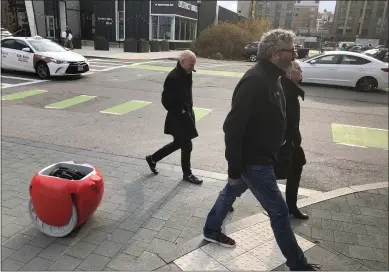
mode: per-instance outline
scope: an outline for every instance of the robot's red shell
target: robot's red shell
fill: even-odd
[[[96,210],[102,199],[104,191],[104,182],[102,174],[98,169],[94,167],[94,171],[90,174],[80,180],[68,180],[46,175],[42,175],[39,173],[35,174],[30,183],[30,196],[36,214],[41,221],[52,226],[63,226],[68,223],[72,215],[72,202],[76,206],[78,217],[77,226],[83,224]]]

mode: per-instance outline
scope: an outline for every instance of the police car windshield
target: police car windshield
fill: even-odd
[[[38,52],[66,52],[65,48],[51,41],[45,40],[29,40],[30,43],[34,49]]]

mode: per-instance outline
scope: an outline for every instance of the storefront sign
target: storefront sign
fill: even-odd
[[[197,6],[183,1],[178,1],[178,7],[181,8],[195,12],[197,12]]]
[[[172,3],[155,3],[155,6],[160,7],[172,7],[175,5]]]

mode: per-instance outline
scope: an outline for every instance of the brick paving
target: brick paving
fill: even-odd
[[[206,216],[220,191],[225,184],[225,180],[204,177],[205,182],[199,187],[182,181],[182,173],[162,169],[157,176],[149,174],[149,170],[143,160],[129,158],[53,145],[7,137],[2,137],[2,270],[109,270],[151,270],[163,267],[174,269],[174,264],[167,265],[165,261],[172,259],[183,250],[190,250],[197,240],[187,243],[201,235]],[[66,237],[57,239],[40,233],[33,225],[28,214],[27,205],[29,197],[28,186],[34,173],[53,163],[68,160],[91,163],[102,171],[105,181],[105,190],[102,203],[94,215],[79,229]],[[263,211],[251,193],[246,193],[235,206],[236,212],[228,216],[226,224]]]
[[[300,220],[292,219],[292,224],[298,243],[303,250],[309,262],[320,265],[323,271],[388,271],[388,187],[351,193],[309,205],[302,209],[310,215],[310,220]],[[192,251],[178,258],[173,262],[184,271],[196,270],[201,271],[222,270],[220,271],[261,270],[288,271],[284,258],[276,243],[271,229],[269,220],[264,212],[262,216],[258,215],[250,223],[226,232],[237,241],[237,247],[233,249],[224,248],[214,244],[203,244]],[[235,222],[227,226],[237,224]]]
[[[159,176],[152,176],[142,160],[6,137],[2,138],[2,270],[102,270],[106,271],[125,270],[182,270],[173,261],[205,245],[201,234],[206,216],[225,181],[217,175],[213,178],[204,171],[204,185],[196,186],[182,181],[180,171],[172,171],[174,167],[162,164]],[[388,195],[387,188],[352,194],[324,201],[304,208],[312,218],[306,222],[292,221],[296,234],[309,243],[317,244],[306,251],[308,257],[318,263],[323,264],[327,270],[388,270]],[[35,172],[52,163],[70,160],[91,163],[101,170],[105,179],[105,191],[102,204],[87,223],[67,237],[61,238],[49,237],[39,232],[33,225],[27,212],[28,186],[32,176]],[[249,192],[236,202],[235,212],[229,215],[226,221],[226,229],[229,234],[254,226],[265,216],[261,207]],[[260,256],[261,249],[257,249],[251,253]],[[286,265],[280,265],[277,269],[284,270]],[[239,258],[243,261],[248,260],[246,255]]]
[[[383,188],[349,194],[331,199],[311,205],[301,209],[310,215],[310,219],[306,222],[295,220],[293,224],[295,228],[295,233],[318,245],[307,251],[307,257],[314,262],[322,265],[324,270],[346,270],[350,271],[355,270],[365,270],[389,271],[388,262],[388,188]]]

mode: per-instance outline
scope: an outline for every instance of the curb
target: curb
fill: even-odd
[[[298,206],[300,208],[306,207],[324,201],[342,196],[374,189],[389,188],[389,182],[383,182],[381,183],[374,183],[370,184],[346,187],[323,193],[306,198],[299,201]],[[209,243],[203,239],[203,235],[199,235],[183,244],[171,249],[167,252],[160,253],[157,255],[167,263],[170,263],[179,258]],[[226,234],[232,233],[234,232],[268,220],[270,218],[262,212],[257,214],[256,214],[231,223],[226,225],[225,228]]]

